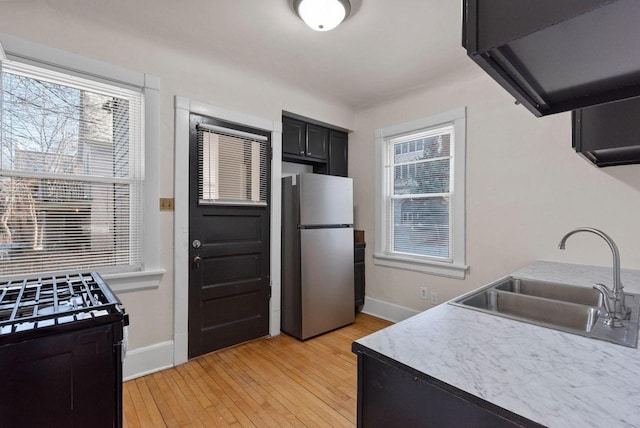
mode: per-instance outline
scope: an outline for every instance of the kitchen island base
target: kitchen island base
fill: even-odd
[[[541,425],[480,399],[401,364],[354,342],[352,349],[358,356],[358,382],[357,427],[382,427],[397,426],[405,428],[416,427],[485,427],[489,428],[512,427],[543,427]]]

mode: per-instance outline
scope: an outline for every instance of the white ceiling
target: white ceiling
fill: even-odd
[[[461,0],[352,0],[352,15],[336,29],[328,32],[314,32],[293,11],[290,0],[42,0],[47,6],[78,15],[91,22],[180,49],[191,50],[240,67],[256,70],[263,74],[338,100],[356,108],[362,108],[414,90],[469,66],[470,62],[461,46]],[[7,3],[28,2],[32,0],[3,0]]]

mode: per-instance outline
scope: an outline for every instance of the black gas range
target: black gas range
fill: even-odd
[[[0,392],[0,412],[3,427],[31,427],[35,426],[58,427],[122,427],[122,347],[124,328],[129,322],[121,304],[99,274],[93,272],[21,279],[0,282],[0,370],[3,374]]]

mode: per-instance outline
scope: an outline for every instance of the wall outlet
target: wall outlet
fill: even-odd
[[[429,298],[429,296],[428,291],[426,287],[420,287],[420,298],[424,300],[430,299]]]
[[[430,291],[429,297],[430,303],[433,305],[437,305],[438,303],[438,293],[434,291],[432,291],[431,293]]]

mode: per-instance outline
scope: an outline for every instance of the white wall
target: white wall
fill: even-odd
[[[538,259],[610,266],[612,258],[608,245],[595,235],[579,234],[569,239],[566,251],[557,250],[557,244],[564,233],[577,226],[591,226],[602,229],[614,239],[620,248],[623,267],[640,268],[640,223],[637,219],[640,211],[640,165],[597,169],[576,154],[571,147],[571,121],[568,113],[538,119],[521,106],[470,61],[469,68],[435,87],[356,113],[355,133],[350,135],[350,155],[349,170],[355,181],[356,227],[366,230],[366,292],[368,297],[418,310],[430,308],[426,300],[419,300],[419,287],[424,286],[439,293],[439,300],[444,301],[489,282]],[[373,265],[374,231],[374,133],[376,129],[443,112],[467,105],[467,263],[470,267],[466,280],[456,280]]]
[[[303,89],[218,62],[204,54],[198,55],[179,51],[170,47],[155,45],[152,34],[143,38],[103,26],[95,22],[89,22],[39,2],[14,2],[3,5],[0,15],[0,28],[5,33],[133,70],[148,73],[159,77],[161,86],[161,124],[159,144],[161,148],[160,164],[145,166],[149,172],[160,172],[160,197],[172,197],[174,178],[174,96],[178,95],[222,108],[280,123],[282,110],[297,113],[345,128],[353,129],[354,114],[351,108],[332,100],[312,95]],[[136,350],[168,345],[173,340],[173,212],[160,212],[160,225],[162,266],[166,271],[159,288],[119,294],[130,316],[129,347],[135,360]],[[136,361],[136,366],[145,371],[144,362]],[[171,356],[170,349],[165,355]]]

